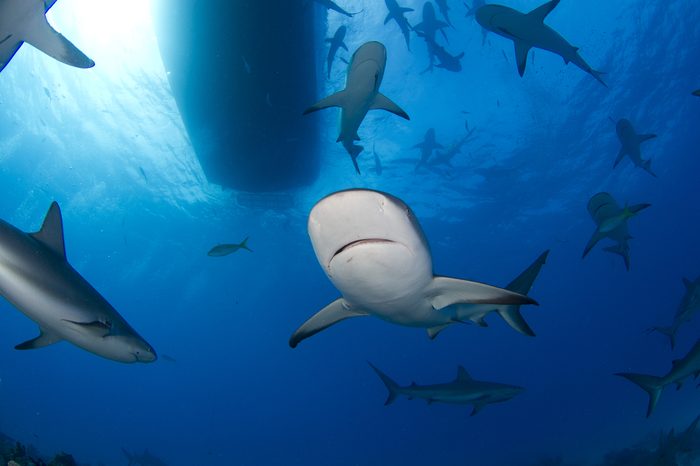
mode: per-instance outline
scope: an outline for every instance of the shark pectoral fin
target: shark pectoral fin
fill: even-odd
[[[342,41],[339,45],[339,47],[345,49],[343,50],[349,51],[347,45],[343,42]]]
[[[449,323],[440,325],[428,328],[427,333],[430,339],[432,340],[436,338],[440,332],[452,324],[452,322]]]
[[[647,141],[658,137],[657,136],[656,134],[641,134],[643,135],[638,135],[639,141],[640,142],[642,142]]]
[[[315,104],[306,109],[303,113],[303,116],[326,108],[333,107],[343,107],[345,94],[345,91],[340,91],[325,98],[321,100]]]
[[[381,93],[377,93],[374,100],[373,104],[371,105],[370,110],[375,110],[379,109],[388,111],[397,115],[407,120],[411,120],[410,119],[409,115],[395,103],[387,97]]]
[[[473,405],[473,409],[470,415],[471,416],[475,416],[479,412],[485,407],[487,403],[485,397],[474,401]]]
[[[538,304],[534,300],[526,296],[504,289],[481,283],[476,282],[445,277],[435,276],[426,291],[428,297],[434,309],[441,309],[454,304],[509,304],[513,305],[534,304]]]
[[[582,258],[585,258],[586,256],[590,251],[600,240],[604,238],[604,235],[599,232],[596,230],[593,234],[586,246],[583,253]]]
[[[498,307],[497,312],[510,327],[524,335],[534,337],[535,333],[534,332],[521,314],[519,306]]]
[[[45,332],[44,330],[40,328],[40,334],[36,338],[26,341],[15,346],[15,349],[20,350],[24,350],[37,349],[45,347],[55,343],[61,340],[61,338],[54,334],[49,332]]]
[[[80,68],[90,68],[94,66],[95,62],[89,58],[66,38],[61,34],[54,30],[49,24],[44,15],[35,15],[25,26],[20,35],[21,39],[55,59],[68,65]]]
[[[552,0],[531,11],[526,15],[529,17],[535,19],[540,22],[542,22],[545,20],[549,13],[551,13],[560,2],[560,0]]]
[[[621,147],[619,151],[616,159],[614,163],[613,168],[616,168],[618,165],[622,160],[626,154],[625,148],[623,147]]]
[[[30,234],[33,238],[43,244],[66,261],[62,217],[59,205],[54,201],[50,206],[43,223],[41,229],[37,232]]]
[[[388,24],[388,23],[393,17],[393,13],[389,12],[389,13],[386,17],[384,21],[384,25]]]
[[[343,298],[339,298],[325,307],[309,319],[296,330],[290,338],[289,343],[290,347],[295,348],[300,342],[341,321],[353,317],[359,317],[369,315],[365,312],[352,310]]]
[[[526,68],[527,60],[527,55],[531,48],[528,44],[516,39],[514,41],[516,60],[519,73],[521,77],[523,76]]]

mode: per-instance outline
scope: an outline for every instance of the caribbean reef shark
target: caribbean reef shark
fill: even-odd
[[[410,50],[410,34],[412,27],[405,17],[405,13],[414,11],[412,8],[402,7],[397,3],[397,0],[385,0],[386,6],[389,12],[385,19],[384,24],[386,25],[390,20],[395,20],[403,35],[408,49]]]
[[[700,276],[694,282],[683,277],[683,282],[686,291],[676,311],[672,325],[669,327],[653,327],[651,331],[657,331],[665,335],[669,338],[672,350],[675,348],[675,336],[678,329],[681,325],[691,320],[697,311],[700,310]]]
[[[26,42],[57,60],[69,65],[80,68],[91,68],[96,64],[63,36],[50,26],[45,15],[57,0],[0,0],[0,72],[5,68],[24,42]]]
[[[552,0],[528,13],[523,13],[508,7],[500,5],[488,4],[480,7],[475,14],[477,21],[483,28],[514,41],[516,59],[519,73],[522,78],[526,69],[528,51],[534,47],[549,51],[561,56],[567,65],[570,61],[607,87],[601,77],[602,73],[591,68],[580,55],[577,48],[568,43],[561,35],[543,23],[547,16],[559,4],[560,0]]]
[[[349,17],[353,17],[356,13],[351,13],[345,10],[331,0],[313,0],[318,4],[329,10],[332,10],[341,14]]]
[[[387,97],[378,91],[385,71],[387,56],[385,46],[378,42],[366,42],[354,53],[349,66],[345,89],[321,100],[304,111],[304,115],[323,109],[331,107],[338,107],[342,109],[341,113],[340,134],[336,142],[341,142],[351,157],[354,166],[358,174],[360,173],[357,158],[364,148],[353,143],[360,139],[357,132],[361,124],[369,110],[380,109],[388,111],[408,120],[410,119],[407,113]]]
[[[463,367],[459,366],[457,376],[453,382],[431,385],[418,385],[414,383],[408,386],[402,387],[373,365],[368,363],[384,383],[389,392],[385,405],[393,403],[400,394],[410,399],[418,398],[426,400],[429,404],[435,402],[463,405],[472,404],[473,408],[471,416],[476,415],[485,405],[508,401],[525,390],[521,387],[491,382],[478,381],[472,378]]]
[[[621,146],[613,167],[616,168],[626,154],[636,167],[641,167],[651,175],[655,177],[657,176],[651,169],[651,159],[643,160],[641,156],[641,143],[656,138],[656,134],[637,134],[630,121],[626,119],[620,119],[616,125],[616,132],[621,144]]]
[[[436,141],[435,130],[434,128],[430,128],[426,131],[423,142],[417,144],[412,147],[414,149],[420,149],[421,153],[421,157],[415,167],[416,172],[421,166],[424,166],[429,160],[435,149],[444,149],[444,146]]]
[[[354,189],[333,193],[320,201],[312,208],[308,223],[308,232],[319,263],[342,296],[319,311],[294,332],[289,341],[290,347],[295,347],[303,340],[347,318],[372,315],[395,324],[428,329],[459,321],[454,304],[519,305],[537,303],[523,294],[481,283],[433,275],[432,261],[428,243],[418,222],[410,208],[399,199],[389,194],[370,190]]]
[[[67,261],[64,244],[63,222],[59,206],[55,201],[50,207],[40,230],[34,233],[25,233],[0,219],[0,294],[39,326],[39,336],[16,346],[19,350],[37,349],[65,340],[79,347],[102,357],[125,363],[142,362],[154,362],[157,358],[155,351],[123,318]]]
[[[589,201],[588,206],[588,211],[596,225],[596,229],[591,237],[584,250],[582,257],[584,258],[601,239],[608,238],[618,243],[615,246],[607,248],[605,250],[622,256],[628,271],[630,266],[629,246],[628,241],[632,238],[628,231],[627,221],[631,218],[635,216],[641,211],[651,206],[651,204],[638,204],[621,208],[610,194],[606,192],[595,194]]]
[[[623,377],[637,385],[649,394],[648,408],[646,416],[649,417],[653,412],[658,402],[658,400],[663,390],[667,385],[676,384],[678,390],[681,388],[685,379],[691,376],[698,377],[700,374],[700,340],[698,340],[685,357],[673,361],[671,370],[665,375],[660,377],[658,376],[630,373],[617,373],[616,375]]]

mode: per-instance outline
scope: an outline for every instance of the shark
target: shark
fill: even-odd
[[[422,73],[432,70],[434,66],[453,72],[458,72],[462,70],[462,66],[460,61],[464,56],[464,51],[457,55],[452,55],[442,46],[437,43],[437,42],[426,37],[426,42],[428,47],[429,57],[429,66]],[[436,66],[434,64],[435,57],[439,62]]]
[[[208,252],[208,256],[215,257],[219,257],[228,255],[236,252],[240,250],[246,250],[252,253],[252,250],[247,246],[247,242],[250,237],[246,237],[241,243],[235,244],[220,244],[215,246]]]
[[[448,39],[443,29],[449,26],[447,23],[437,20],[434,8],[431,2],[425,2],[423,9],[423,18],[421,22],[413,27],[414,30],[428,40],[434,41],[438,31],[440,31],[445,39]]]
[[[448,25],[452,27],[454,27],[453,26],[449,17],[449,12],[450,8],[448,4],[447,5],[447,0],[435,0],[439,10],[442,16],[445,20]]]
[[[364,189],[352,189],[334,193],[320,200],[311,210],[308,222],[308,231],[318,262],[332,283],[341,292],[341,297],[326,306],[301,325],[290,338],[289,344],[293,349],[303,340],[345,319],[363,316],[374,316],[393,324],[430,329],[458,321],[454,304],[519,305],[536,304],[535,300],[519,293],[477,282],[433,275],[431,256],[427,240],[413,212],[402,200],[388,193]]]
[[[96,63],[89,58],[72,43],[61,34],[51,27],[46,18],[46,12],[55,4],[56,0],[0,0],[0,72],[4,69],[16,53],[25,42],[57,60],[68,65],[80,68],[92,68]]]
[[[562,57],[566,64],[572,63],[592,76],[602,84],[607,87],[602,78],[602,73],[591,68],[581,56],[578,48],[566,41],[560,34],[550,27],[544,24],[547,15],[553,11],[561,0],[552,0],[526,14],[506,6],[491,4],[483,5],[476,10],[475,15],[477,21],[483,28],[514,41],[516,59],[519,73],[522,78],[526,68],[528,52],[534,47],[552,52]]]
[[[647,418],[651,416],[658,402],[660,396],[664,388],[674,383],[679,390],[687,378],[691,376],[698,377],[700,374],[700,340],[699,338],[688,353],[683,358],[672,361],[672,367],[669,372],[662,376],[647,375],[632,373],[620,373],[614,374],[624,378],[635,384],[648,393],[649,399],[646,416]]]
[[[621,144],[621,147],[612,168],[616,168],[625,155],[629,156],[634,165],[642,168],[651,175],[655,177],[657,176],[651,169],[651,159],[643,160],[641,156],[641,143],[656,138],[656,134],[638,134],[629,120],[625,119],[620,119],[616,125],[616,132]]]
[[[92,353],[115,361],[127,363],[141,362],[146,363],[157,360],[156,352],[127,322],[68,262],[65,249],[62,215],[58,203],[52,202],[40,229],[33,233],[26,233],[0,219],[0,294],[39,326],[39,336],[14,347],[19,350],[39,349],[64,340]]]
[[[630,266],[629,249],[629,240],[633,238],[628,231],[627,221],[631,218],[635,216],[641,211],[651,206],[651,204],[646,203],[628,206],[621,208],[610,194],[606,192],[596,193],[590,200],[587,207],[588,211],[596,225],[596,229],[586,245],[582,256],[584,259],[587,255],[599,241],[605,238],[613,239],[617,244],[604,250],[622,256],[625,261],[626,267],[628,271]]]
[[[146,448],[142,454],[128,452],[126,449],[122,448],[122,451],[126,458],[128,462],[128,466],[168,466],[165,462],[151,453]]]
[[[369,364],[385,385],[389,393],[384,405],[390,405],[401,395],[406,396],[409,400],[416,399],[423,399],[430,404],[436,402],[442,403],[473,406],[471,416],[477,415],[486,405],[508,401],[525,390],[521,387],[499,383],[474,380],[464,367],[459,366],[456,378],[451,382],[429,385],[417,385],[415,382],[408,386],[402,387],[371,363]]]
[[[692,95],[699,97],[700,97],[700,89],[694,91],[693,90]]]
[[[387,57],[385,46],[379,42],[373,41],[364,44],[357,49],[353,55],[349,66],[345,89],[323,99],[305,110],[304,115],[323,109],[331,107],[341,107],[340,134],[336,142],[341,142],[351,157],[354,166],[358,174],[361,173],[356,159],[364,148],[353,143],[359,139],[357,131],[369,110],[379,109],[388,111],[410,121],[408,114],[395,103],[379,91],[385,70]]]
[[[535,333],[524,319],[520,311],[520,305],[462,304],[455,304],[454,309],[455,321],[428,329],[428,335],[432,340],[444,329],[455,323],[472,323],[482,327],[488,327],[485,317],[489,314],[495,312],[512,328],[523,335],[533,337]],[[549,253],[547,249],[536,258],[534,262],[504,288],[508,290],[523,295],[528,295],[542,267],[546,262]]]
[[[653,327],[650,331],[656,331],[665,335],[669,338],[672,350],[675,348],[675,336],[678,329],[681,325],[691,320],[700,308],[700,276],[694,282],[684,277],[683,282],[685,289],[685,293],[675,313],[673,322],[670,327]]]
[[[331,0],[313,0],[318,4],[327,9],[337,12],[341,14],[349,17],[353,17],[355,15],[359,13],[357,12],[352,13],[345,10]]]
[[[385,25],[393,19],[399,27],[404,37],[408,49],[410,50],[410,33],[413,28],[405,17],[405,13],[414,11],[414,9],[400,6],[397,2],[397,0],[385,0],[386,6],[389,12],[384,21]]]
[[[348,49],[344,41],[347,31],[347,26],[340,26],[336,31],[332,38],[327,38],[326,42],[330,44],[327,60],[327,77],[330,79],[332,65],[336,55],[337,51],[342,48],[348,52]]]
[[[412,147],[414,149],[419,149],[421,152],[421,157],[415,167],[416,171],[427,163],[433,153],[437,149],[444,149],[444,146],[436,141],[435,130],[434,128],[429,128],[426,132],[423,141],[417,144]]]
[[[452,159],[461,152],[462,148],[470,139],[475,129],[473,128],[462,137],[453,143],[445,150],[441,152],[437,152],[428,165],[432,166],[445,165],[453,169]]]

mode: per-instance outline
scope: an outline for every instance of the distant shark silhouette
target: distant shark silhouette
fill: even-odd
[[[700,89],[694,91],[693,90],[692,95],[699,97],[700,97]]]
[[[341,47],[347,51],[349,50],[344,42],[344,40],[347,30],[346,26],[340,26],[336,31],[333,38],[325,39],[330,45],[327,60],[327,76],[330,80],[332,66],[336,53]]]
[[[354,166],[359,175],[360,172],[357,158],[364,148],[353,143],[360,139],[357,132],[361,124],[369,110],[380,109],[388,111],[408,120],[408,114],[395,103],[379,92],[385,69],[387,57],[384,45],[378,42],[366,42],[354,53],[349,66],[345,89],[321,100],[304,111],[304,115],[323,109],[331,107],[338,107],[342,108],[340,134],[336,142],[341,142],[350,155]]]
[[[657,404],[662,391],[667,385],[676,384],[678,390],[681,388],[684,380],[691,376],[698,377],[700,374],[700,340],[698,340],[685,357],[673,361],[671,370],[665,375],[660,377],[649,375],[630,373],[617,373],[616,375],[623,377],[637,385],[649,394],[649,399],[646,417],[651,416]]]
[[[460,153],[465,143],[469,141],[475,129],[472,129],[463,136],[452,144],[445,150],[440,152],[436,152],[435,156],[428,162],[428,165],[433,167],[441,165],[445,165],[451,168],[453,168],[452,160],[456,155]]]
[[[294,332],[289,341],[290,347],[295,347],[303,340],[343,320],[353,317],[373,315],[391,323],[427,329],[459,321],[454,304],[520,305],[536,303],[533,299],[515,292],[475,282],[433,275],[432,262],[427,240],[411,209],[399,199],[386,193],[361,189],[354,189],[333,193],[317,203],[309,214],[308,231],[319,263],[342,297],[334,301],[313,316]]]
[[[669,327],[653,327],[651,331],[657,331],[665,335],[669,338],[672,350],[675,348],[675,336],[677,331],[681,325],[691,320],[700,308],[700,276],[694,282],[683,277],[683,282],[685,289],[685,293],[676,311],[672,325]]]
[[[588,211],[596,225],[596,229],[585,248],[582,257],[584,258],[601,239],[608,238],[618,242],[616,246],[611,247],[604,249],[608,252],[614,253],[622,256],[628,271],[630,266],[629,247],[628,241],[633,238],[629,235],[627,227],[627,221],[641,211],[649,207],[652,204],[638,204],[621,208],[610,194],[606,192],[602,192],[595,195],[589,200],[588,207]]]
[[[449,26],[447,23],[437,20],[432,2],[425,2],[423,9],[423,17],[421,22],[413,27],[416,32],[420,34],[428,40],[434,41],[438,31],[440,31],[445,39],[448,39],[443,29]]]
[[[606,83],[601,78],[602,73],[591,68],[578,53],[578,48],[571,45],[559,34],[544,23],[545,17],[558,5],[560,0],[552,0],[526,14],[505,6],[489,4],[479,7],[475,14],[478,23],[490,31],[514,41],[516,58],[519,74],[523,76],[526,68],[528,51],[534,47],[549,51],[561,56],[567,64],[571,62],[607,87]]]
[[[65,254],[63,223],[59,206],[55,201],[50,207],[40,230],[29,235],[0,219],[0,294],[39,326],[39,336],[16,346],[18,350],[38,349],[65,340],[83,349],[108,359],[126,363],[155,361],[157,357],[153,349],[124,319],[68,262]]]
[[[636,167],[641,167],[650,174],[655,177],[657,176],[651,169],[651,160],[643,160],[641,157],[641,143],[657,137],[655,134],[637,134],[633,126],[629,120],[625,119],[620,119],[616,125],[616,132],[621,144],[621,146],[613,167],[616,168],[626,154]]]
[[[450,9],[447,3],[447,0],[435,0],[441,13],[441,14],[449,26],[453,27],[453,26],[449,17],[449,11]]]
[[[126,449],[122,448],[123,453],[127,459],[129,466],[168,466],[164,461],[150,453],[148,449],[144,450],[144,452],[140,454],[136,453],[129,453]]]
[[[426,132],[423,141],[411,147],[415,149],[420,149],[421,153],[421,157],[415,167],[416,172],[420,167],[425,165],[429,160],[435,149],[442,149],[445,147],[436,141],[435,130],[434,128],[429,128]]]
[[[405,17],[405,13],[414,11],[412,8],[400,7],[396,0],[385,0],[386,7],[389,11],[384,22],[385,26],[391,19],[395,20],[403,35],[408,49],[410,50],[410,34],[412,27]]]
[[[414,383],[408,386],[401,387],[389,377],[371,363],[368,364],[377,373],[389,392],[385,405],[392,404],[400,394],[406,397],[410,400],[415,398],[424,399],[430,404],[435,402],[451,404],[465,405],[469,404],[473,405],[471,416],[475,415],[487,405],[507,401],[524,391],[522,387],[490,382],[478,381],[472,378],[463,367],[459,366],[457,376],[453,382],[431,385],[418,385]]]
[[[458,304],[454,305],[455,321],[428,329],[428,334],[431,339],[435,338],[441,331],[457,322],[462,323],[473,323],[482,327],[488,326],[484,318],[489,314],[495,311],[513,329],[526,336],[535,336],[535,334],[520,313],[520,305],[501,305],[477,304]],[[540,255],[533,263],[509,284],[504,289],[523,295],[528,295],[542,267],[546,262],[549,251],[547,250]]]
[[[332,10],[341,14],[349,17],[353,17],[355,15],[359,12],[351,13],[345,10],[331,0],[313,0],[318,4],[324,7],[329,10]]]
[[[68,65],[80,68],[91,68],[96,64],[63,36],[52,28],[47,21],[45,14],[54,4],[57,0],[0,0],[0,72],[4,69],[24,42],[28,43],[48,55]]]
[[[439,62],[436,67],[444,69],[447,71],[458,72],[462,70],[462,66],[460,61],[464,56],[464,51],[455,56],[451,55],[445,48],[433,40],[426,38],[425,37],[428,48],[429,56],[429,66],[421,73],[424,73],[433,69],[435,57]]]

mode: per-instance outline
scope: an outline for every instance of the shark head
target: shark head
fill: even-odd
[[[427,2],[424,4],[423,11],[423,21],[426,23],[433,23],[436,21],[436,17],[434,8],[431,2]]]
[[[364,81],[369,80],[366,84],[372,87],[375,92],[377,92],[383,79],[384,72],[386,66],[387,54],[385,46],[381,43],[376,41],[371,41],[364,44],[354,52],[349,71],[348,81]]]
[[[624,118],[618,121],[616,125],[616,132],[619,138],[622,139],[626,138],[631,135],[635,135],[636,134],[633,126],[629,120]]]
[[[413,213],[408,206],[396,197],[377,191],[354,189],[332,194],[318,202],[311,211],[308,223],[308,232],[319,263],[335,286],[348,298],[361,290],[364,303],[383,299],[395,291],[399,293],[427,276],[432,278],[432,265],[426,239]]]
[[[504,402],[509,400],[520,394],[525,390],[523,387],[515,386],[504,384],[493,384],[496,386],[490,390],[489,389],[488,398],[490,403]]]
[[[514,11],[512,9],[501,5],[489,5],[491,4],[482,6],[476,10],[475,17],[478,24],[490,31],[494,31],[500,28],[502,21],[498,18],[510,14]]]
[[[113,320],[101,318],[99,320],[85,323],[63,320],[64,331],[72,335],[72,340],[85,349],[103,357],[120,362],[127,363],[141,362],[146,363],[157,361],[157,354],[151,345],[147,342],[124,320],[117,318]]]

